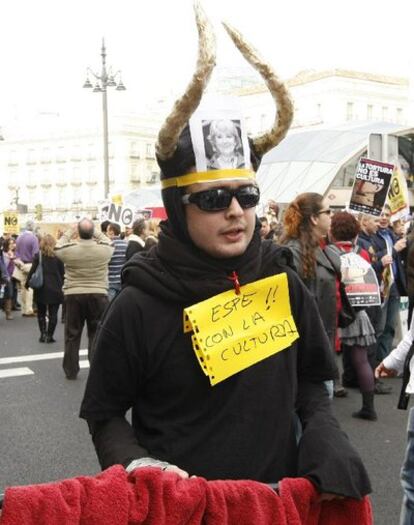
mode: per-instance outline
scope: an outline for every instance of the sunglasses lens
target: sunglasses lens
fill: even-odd
[[[195,203],[202,211],[221,211],[227,209],[231,204],[233,197],[236,198],[240,206],[244,209],[253,207],[258,204],[260,197],[259,189],[255,186],[245,186],[234,191],[224,188],[218,188],[204,191],[192,194],[189,201]]]
[[[229,192],[223,189],[213,189],[198,193],[198,197],[197,204],[201,210],[206,211],[217,211],[226,209],[230,204],[232,197]]]
[[[260,194],[259,189],[255,186],[249,186],[242,188],[236,192],[236,197],[241,207],[245,209],[253,207],[258,204],[260,198]]]

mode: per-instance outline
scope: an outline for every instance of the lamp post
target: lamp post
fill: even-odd
[[[102,93],[103,125],[103,140],[104,162],[104,195],[105,199],[108,198],[109,192],[109,161],[108,126],[108,113],[107,90],[108,87],[114,87],[118,91],[123,91],[126,89],[121,78],[121,73],[119,70],[114,73],[113,74],[111,66],[107,71],[106,66],[106,48],[103,38],[101,51],[102,63],[101,73],[98,74],[88,67],[86,80],[83,87],[88,89],[93,88],[93,93]],[[96,80],[95,86],[93,86],[89,78],[92,77]]]

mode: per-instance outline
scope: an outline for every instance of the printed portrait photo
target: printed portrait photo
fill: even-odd
[[[243,147],[241,136],[241,129],[240,120],[220,119],[208,121],[204,120],[202,121],[204,145],[206,156],[206,164],[207,170],[228,169],[245,168],[245,163]]]

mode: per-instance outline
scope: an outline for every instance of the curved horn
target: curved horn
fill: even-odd
[[[156,153],[161,160],[166,160],[174,154],[178,141],[180,135],[185,126],[199,104],[216,62],[216,41],[214,32],[210,23],[199,3],[195,1],[194,8],[199,38],[199,47],[197,65],[191,81],[182,97],[176,101],[171,113],[166,119],[159,133],[156,148]]]
[[[269,64],[264,61],[253,47],[245,41],[242,35],[228,24],[223,22],[224,27],[239,50],[252,67],[258,71],[263,78],[276,104],[277,111],[273,125],[271,129],[262,135],[252,139],[255,150],[258,155],[263,155],[278,144],[286,135],[293,119],[293,104],[288,91],[285,85],[277,76]]]

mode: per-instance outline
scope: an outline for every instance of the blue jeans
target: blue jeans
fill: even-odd
[[[380,335],[377,334],[377,360],[380,364],[388,355],[392,349],[392,346],[395,334],[395,326],[399,314],[400,306],[400,297],[394,284],[391,289],[389,297],[382,306],[382,323],[383,328],[382,333],[380,328]]]
[[[401,472],[401,484],[403,488],[404,494],[401,512],[400,525],[414,525],[414,408],[411,408],[409,413],[407,429],[407,434],[408,440],[406,452]]]
[[[108,297],[109,301],[112,301],[119,292],[121,289],[121,285],[113,285],[109,287],[108,292]]]

